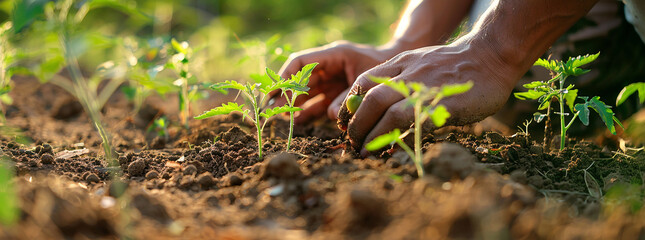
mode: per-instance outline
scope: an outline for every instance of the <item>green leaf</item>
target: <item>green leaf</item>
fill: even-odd
[[[384,85],[389,86],[389,87],[403,95],[405,97],[411,96],[410,95],[410,88],[402,81],[388,81],[383,83]]]
[[[579,117],[580,120],[586,127],[589,123],[589,111],[587,103],[583,103],[585,104],[577,104],[573,107],[579,112],[578,118]]]
[[[428,90],[428,89],[424,84],[417,82],[411,82],[406,85],[413,91],[418,92],[424,92]]]
[[[184,41],[185,42],[180,43],[175,39],[174,38],[171,40],[171,44],[173,48],[174,49],[178,52],[183,54],[187,54],[188,43]]]
[[[218,91],[225,94],[227,93],[227,89],[236,89],[244,91],[246,88],[245,86],[233,80],[227,80],[224,82],[222,82],[211,85],[209,88],[215,91]]]
[[[234,112],[240,112],[246,115],[248,110],[244,111],[242,108],[245,104],[239,105],[238,104],[233,102],[229,102],[229,103],[222,104],[222,106],[214,108],[201,114],[201,115],[194,117],[196,119],[203,119],[215,116],[220,115],[228,114]]]
[[[557,61],[551,60],[541,59],[540,57],[534,64],[534,66],[541,66],[549,70],[556,72],[560,72],[561,70]]]
[[[260,116],[265,118],[267,119],[278,114],[284,113],[287,112],[292,112],[301,111],[302,109],[298,107],[282,106],[280,107],[270,108],[265,110],[265,112],[261,113],[260,112]]]
[[[545,95],[539,98],[538,101],[541,102],[539,106],[538,105],[538,110],[543,110],[547,108],[548,108],[549,104],[550,104],[553,97],[558,95],[558,93],[556,92],[552,92],[547,95]]]
[[[11,18],[13,25],[14,33],[18,33],[24,28],[38,18],[42,17],[44,13],[44,7],[48,0],[19,0],[14,2],[15,3]]]
[[[641,104],[645,102],[645,82],[637,82],[639,83],[634,83],[630,84],[622,89],[618,96],[616,100],[616,106],[620,105],[628,99],[634,92],[638,91],[639,98]]]
[[[571,112],[574,112],[574,105],[575,101],[577,98],[578,90],[576,89],[572,89],[574,90],[569,90],[564,96],[565,102],[569,107]]]
[[[266,75],[258,74],[249,74],[250,78],[256,83],[259,83],[261,86],[261,88],[270,86],[271,85],[274,83],[270,76]]]
[[[546,85],[546,83],[541,81],[533,81],[533,82],[526,84],[523,85],[524,88],[531,89]]]
[[[599,99],[599,96],[595,96],[588,102],[590,107],[596,111],[600,116],[602,120],[605,124],[612,134],[616,135],[616,132],[614,124],[614,114],[610,106],[607,105]]]
[[[436,127],[441,127],[445,124],[447,120],[451,115],[447,110],[445,106],[443,105],[437,105],[431,114],[430,117],[433,123]]]
[[[565,65],[571,68],[577,68],[592,62],[597,59],[598,55],[599,57],[600,52],[598,52],[598,53],[590,55],[588,54],[583,56],[579,56],[574,58],[569,58]]]
[[[524,92],[514,93],[514,96],[519,99],[522,100],[533,99],[531,100],[537,99],[545,94],[545,92],[538,91],[531,89],[526,92]]]
[[[374,151],[395,143],[395,142],[399,140],[401,133],[399,129],[394,129],[394,130],[386,134],[377,137],[365,146],[366,150],[370,151]]]
[[[468,91],[472,88],[474,84],[473,81],[468,81],[468,82],[460,84],[450,84],[442,85],[440,89],[440,94],[444,97],[448,97],[450,96],[464,93]]]
[[[309,79],[312,73],[314,68],[318,65],[317,61],[316,63],[311,63],[304,66],[300,71],[296,73],[297,74],[290,79],[290,80],[297,83],[301,85],[307,85],[309,81]]]
[[[281,82],[285,80],[280,76],[274,72],[274,71],[267,67],[265,70],[267,76],[274,82]]]
[[[387,77],[383,77],[371,76],[371,75],[367,77],[374,82],[381,84],[386,82],[390,81],[391,78]]]

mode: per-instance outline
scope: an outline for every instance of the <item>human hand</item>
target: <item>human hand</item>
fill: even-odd
[[[310,88],[309,95],[300,95],[296,101],[295,105],[301,107],[303,110],[296,113],[295,120],[296,124],[302,123],[321,116],[326,112],[330,118],[335,119],[342,101],[349,90],[348,87],[353,84],[356,78],[365,71],[385,61],[394,55],[395,51],[393,47],[385,48],[378,48],[366,45],[357,44],[344,41],[339,41],[324,46],[303,51],[292,54],[278,73],[284,78],[288,78],[294,74],[307,64],[315,62],[319,63],[313,72],[308,85]],[[274,104],[279,107],[287,101],[283,98],[277,98]],[[270,96],[274,99],[279,93],[275,92]]]
[[[479,121],[493,114],[503,106],[510,94],[515,83],[522,75],[522,70],[505,63],[501,57],[486,47],[476,46],[468,42],[461,42],[450,45],[427,47],[401,53],[388,61],[361,74],[353,84],[352,89],[360,88],[366,93],[361,104],[349,121],[347,128],[353,148],[361,150],[361,155],[365,156],[369,153],[364,149],[364,145],[378,136],[389,132],[395,128],[408,129],[415,119],[412,107],[406,107],[406,101],[403,96],[389,87],[382,84],[378,84],[370,80],[368,76],[390,77],[394,80],[421,82],[431,87],[452,83],[463,83],[470,80],[474,82],[473,88],[466,93],[443,99],[441,102],[451,114],[446,125],[460,125]],[[436,128],[430,121],[426,121],[423,127],[425,132]]]

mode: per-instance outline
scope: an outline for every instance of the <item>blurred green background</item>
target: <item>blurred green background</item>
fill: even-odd
[[[94,7],[88,12],[83,21],[73,27],[75,32],[91,39],[79,57],[82,68],[90,71],[105,61],[122,58],[123,55],[114,50],[125,42],[138,42],[137,46],[142,48],[142,43],[152,44],[155,40],[161,39],[165,41],[175,37],[178,41],[188,41],[194,50],[192,59],[191,70],[199,82],[214,82],[232,78],[246,78],[248,74],[261,71],[265,65],[277,70],[286,59],[289,53],[343,39],[361,43],[374,44],[384,44],[391,34],[391,28],[405,4],[404,0],[313,0],[309,1],[291,0],[225,0],[221,1],[139,0],[88,0],[84,1],[73,1],[72,11],[78,10],[83,4],[92,3]],[[35,30],[24,29],[17,33],[13,41],[29,55],[30,48],[38,48],[45,43],[32,40],[31,44],[26,32]],[[44,2],[37,0],[15,1],[11,0],[0,3],[0,21],[11,20],[17,2],[27,3]],[[41,32],[35,34],[31,32],[31,37],[45,35],[41,26]],[[27,28],[34,28],[37,24],[27,22]]]

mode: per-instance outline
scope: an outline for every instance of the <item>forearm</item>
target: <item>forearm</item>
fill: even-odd
[[[517,81],[550,46],[576,22],[588,12],[598,0],[498,0],[493,2],[493,7],[486,12],[475,25],[472,31],[454,44],[462,44],[469,41],[472,47],[486,49],[491,55],[491,60],[496,62],[484,63],[507,68],[500,72],[510,73],[514,76],[507,78],[504,84],[511,89]]]
[[[410,0],[406,9],[401,16],[399,20],[394,34],[391,40],[380,48],[391,50],[394,55],[404,51],[427,46],[443,44],[451,35],[467,14],[472,4],[473,0]]]

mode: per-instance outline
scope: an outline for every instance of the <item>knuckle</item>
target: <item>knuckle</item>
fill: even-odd
[[[388,106],[387,98],[384,97],[384,92],[383,88],[382,88],[376,87],[378,88],[372,88],[365,96],[361,105],[361,107],[364,106],[368,107],[370,109],[374,109],[374,111],[377,111],[381,109],[386,109],[390,106]]]

